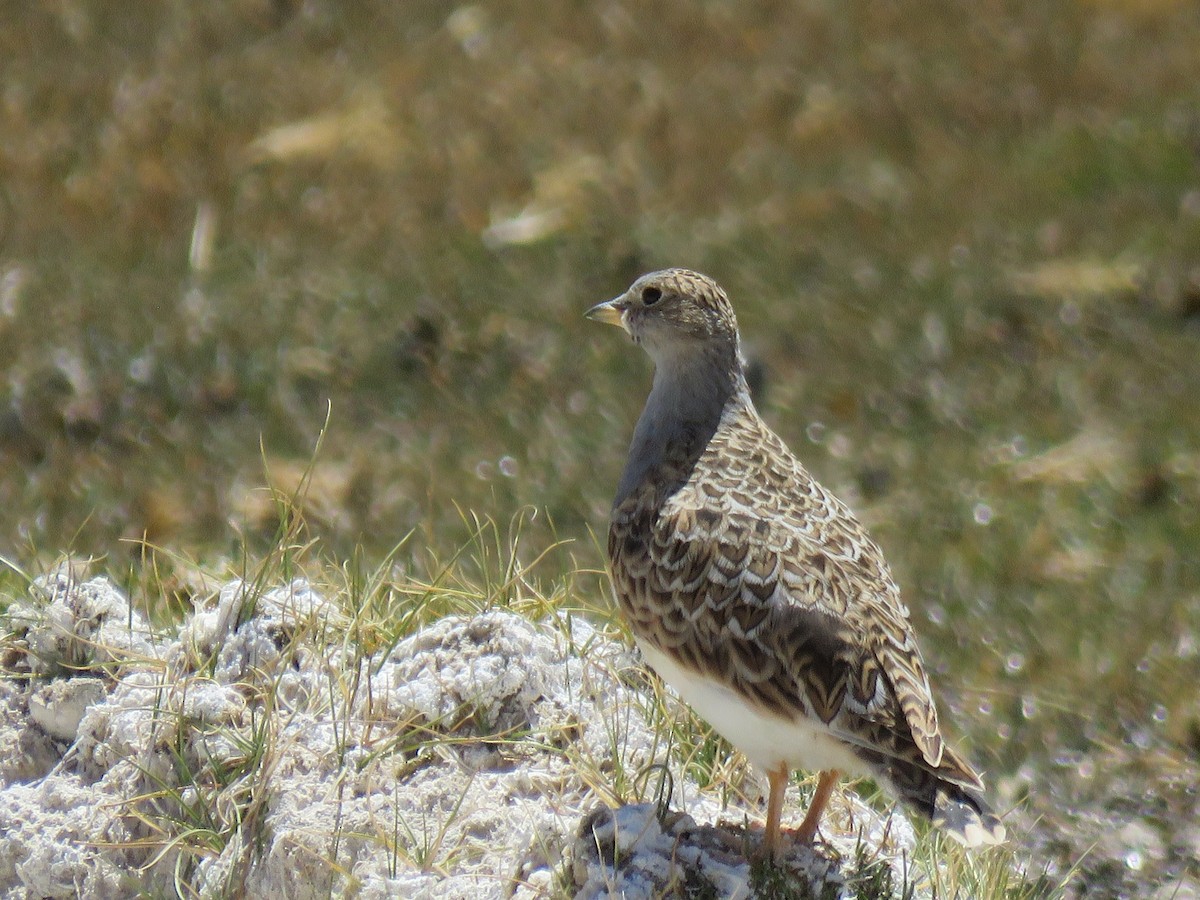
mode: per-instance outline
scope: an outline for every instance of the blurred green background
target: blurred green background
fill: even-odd
[[[379,558],[412,529],[405,553],[450,555],[468,535],[466,510],[505,522],[527,510],[522,540],[532,556],[560,538],[559,567],[600,567],[608,504],[649,379],[649,362],[616,332],[585,322],[581,312],[648,270],[682,264],[715,276],[734,298],[767,420],[872,527],[903,585],[946,709],[1012,820],[1030,861],[1097,897],[1199,889],[1200,570],[1200,5],[1180,0],[549,3],[538,4],[247,0],[139,5],[62,0],[4,5],[0,44],[0,554],[33,566],[70,551],[120,571],[141,565],[149,544],[204,562],[272,546],[279,515],[266,486],[295,491],[329,418],[303,506],[308,530],[330,558]]]

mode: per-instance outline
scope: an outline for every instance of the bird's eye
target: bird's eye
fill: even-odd
[[[651,286],[643,289],[642,294],[642,301],[645,306],[649,306],[658,302],[662,296],[662,292],[659,288]]]

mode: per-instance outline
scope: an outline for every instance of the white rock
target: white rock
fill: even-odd
[[[89,707],[101,701],[106,695],[105,683],[98,678],[80,677],[69,679],[57,679],[39,687],[31,693],[28,700],[30,716],[46,733],[59,740],[72,741],[76,739],[80,723]]]
[[[97,578],[81,583],[66,566],[34,580],[30,591],[32,602],[17,605],[11,614],[15,620],[27,626],[25,641],[33,671],[52,673],[63,666],[71,669],[139,656],[150,658],[156,655],[155,639],[144,617],[130,606],[122,593],[106,578]]]

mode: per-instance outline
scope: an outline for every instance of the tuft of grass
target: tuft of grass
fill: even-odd
[[[815,891],[810,881],[804,874],[795,872],[766,858],[758,858],[751,862],[750,882],[755,896],[777,898],[781,900],[836,900],[841,894],[840,886],[834,881],[827,881]]]
[[[855,848],[855,859],[847,878],[847,884],[855,900],[913,900],[916,889],[916,883],[910,880],[907,859],[903,859],[903,870],[897,873],[888,861],[877,857],[860,841]]]

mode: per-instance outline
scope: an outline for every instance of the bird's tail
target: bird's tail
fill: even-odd
[[[940,781],[934,789],[932,822],[966,847],[972,848],[1003,843],[1006,836],[1005,828],[978,791],[971,790],[950,782]]]
[[[918,813],[965,846],[971,848],[1000,844],[1004,842],[1006,834],[1004,825],[991,809],[984,798],[981,784],[973,771],[950,752],[943,759],[945,775],[910,761],[888,759],[881,767],[881,773],[907,808]]]

